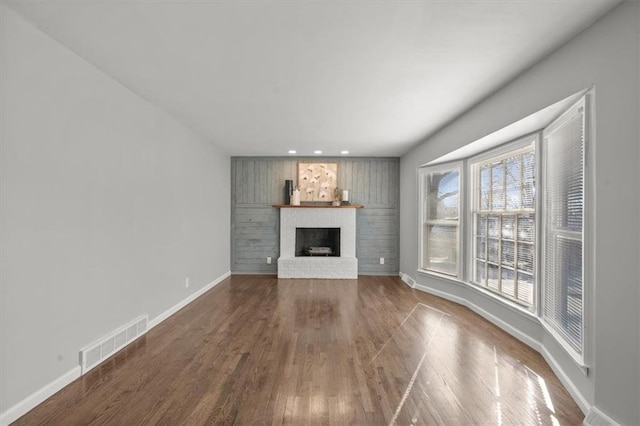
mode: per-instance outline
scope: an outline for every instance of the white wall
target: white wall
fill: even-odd
[[[401,271],[414,277],[421,286],[470,303],[478,309],[493,313],[495,321],[512,323],[514,334],[540,344],[540,349],[556,361],[565,379],[586,405],[623,424],[640,425],[640,356],[638,303],[639,299],[638,263],[640,258],[639,243],[639,134],[638,121],[640,116],[639,99],[640,5],[634,1],[626,1],[584,32],[505,87],[401,158]],[[595,197],[594,232],[595,265],[595,270],[592,326],[587,332],[587,340],[594,344],[588,360],[592,373],[586,378],[540,326],[523,319],[467,287],[449,283],[417,274],[418,240],[417,168],[425,163],[510,124],[555,102],[592,85],[596,87]]]
[[[0,4],[1,52],[1,215],[1,386],[0,413],[78,365],[78,349],[145,312],[153,319],[229,270],[230,158],[174,120],[44,34]],[[185,288],[185,277],[190,276],[191,288]]]

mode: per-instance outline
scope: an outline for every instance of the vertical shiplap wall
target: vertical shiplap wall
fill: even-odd
[[[284,185],[287,178],[297,183],[297,161],[334,162],[338,164],[338,187],[349,190],[350,203],[365,205],[357,211],[357,254],[360,274],[398,274],[399,244],[399,158],[378,158],[256,157],[232,157],[231,166],[231,271],[241,273],[276,273],[279,254],[279,210],[271,205],[284,203]],[[380,256],[385,258],[385,265],[379,265]],[[266,257],[272,257],[272,265],[267,264]]]

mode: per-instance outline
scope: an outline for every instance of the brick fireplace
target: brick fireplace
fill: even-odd
[[[290,206],[278,206],[280,210],[280,256],[278,260],[278,278],[318,278],[341,279],[357,279],[358,263],[356,256],[356,210],[363,206],[332,207]],[[331,255],[322,256],[312,256],[301,252],[308,251],[306,247],[301,249],[302,244],[298,240],[298,247],[296,251],[296,234],[300,240],[300,229],[325,229],[338,230],[338,247],[333,247]],[[335,242],[335,236],[329,239]],[[326,244],[317,242],[312,244]]]

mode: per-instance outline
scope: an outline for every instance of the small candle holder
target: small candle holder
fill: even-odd
[[[350,205],[349,200],[349,191],[347,190],[342,190],[341,199],[341,204],[344,205]]]

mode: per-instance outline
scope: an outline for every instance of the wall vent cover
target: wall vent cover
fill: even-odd
[[[146,334],[148,327],[148,314],[144,314],[104,336],[91,344],[80,350],[80,362],[83,375],[112,355],[142,335]]]
[[[401,275],[401,280],[407,284],[409,286],[413,288],[414,287],[416,283],[414,279],[407,274],[403,273]]]

